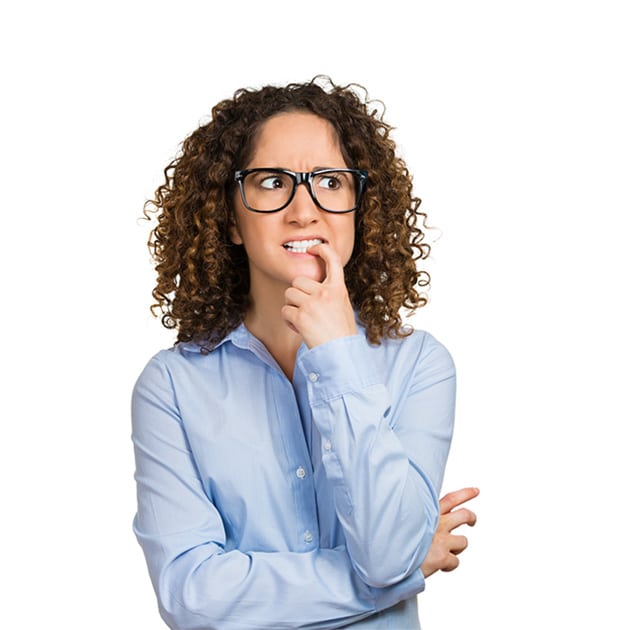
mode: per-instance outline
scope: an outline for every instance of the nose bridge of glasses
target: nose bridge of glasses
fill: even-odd
[[[310,198],[314,206],[319,207],[312,185],[312,172],[293,172],[295,184],[293,192],[291,196],[291,204],[298,196],[297,192],[301,184],[303,184],[302,188],[305,188],[307,196]]]

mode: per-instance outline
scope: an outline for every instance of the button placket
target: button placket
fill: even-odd
[[[293,384],[287,379],[277,380],[277,385],[282,388],[281,394],[277,401],[278,405],[277,413],[283,450],[283,456],[286,460],[287,474],[292,476],[290,487],[295,513],[295,526],[291,534],[291,540],[297,551],[306,551],[313,548],[316,534],[318,530],[316,498],[314,485],[312,464],[306,438],[304,434],[301,412],[302,405],[296,399],[296,394]],[[309,385],[307,374],[302,377],[305,382],[303,393],[307,396],[306,392]]]

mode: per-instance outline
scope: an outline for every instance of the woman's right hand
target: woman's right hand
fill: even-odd
[[[460,490],[446,494],[439,502],[440,510],[439,522],[429,550],[421,568],[423,574],[426,579],[438,570],[451,571],[458,567],[460,561],[457,557],[468,545],[466,536],[452,534],[453,529],[465,524],[472,526],[476,523],[476,514],[467,508],[454,509],[460,505],[478,496],[479,492],[478,488],[465,488]]]

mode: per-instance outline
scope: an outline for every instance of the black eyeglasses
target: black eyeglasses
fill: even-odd
[[[234,172],[235,182],[239,184],[242,199],[245,206],[249,211],[267,213],[280,211],[290,204],[299,184],[305,184],[315,204],[324,211],[334,213],[345,213],[358,210],[368,177],[367,171],[356,169],[341,168],[321,169],[310,172],[296,172],[278,168],[253,168]]]

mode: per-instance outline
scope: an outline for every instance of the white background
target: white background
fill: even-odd
[[[2,78],[1,123],[3,439],[1,443],[3,628],[163,629],[140,550],[130,529],[135,506],[128,406],[132,385],[148,358],[174,340],[148,312],[154,276],[145,245],[149,227],[136,219],[182,139],[209,116],[210,108],[239,87],[307,80],[323,72],[339,83],[359,82],[384,103],[431,223],[442,230],[428,265],[434,278],[430,304],[413,320],[450,347],[459,369],[458,416],[445,490],[476,484],[483,490],[475,506],[479,519],[457,572],[432,577],[419,601],[424,628],[617,628],[617,485],[618,363],[617,239],[620,155],[619,26],[612,1],[414,2],[371,2],[65,2],[17,2],[0,16]]]

